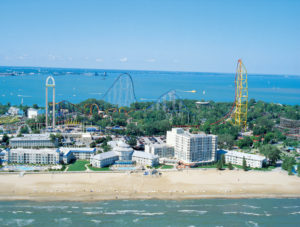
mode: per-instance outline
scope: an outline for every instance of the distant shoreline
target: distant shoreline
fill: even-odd
[[[241,170],[230,170],[219,171],[214,169],[206,170],[199,169],[194,171],[187,170],[183,171],[173,171],[163,172],[162,176],[145,176],[140,173],[114,173],[97,174],[86,172],[81,173],[47,174],[29,174],[22,176],[18,174],[0,174],[1,187],[0,188],[0,201],[24,200],[39,201],[80,201],[85,202],[111,200],[159,199],[164,200],[208,199],[232,199],[255,198],[300,198],[300,178],[296,176],[288,176],[286,172],[274,171],[269,172],[253,171],[245,172]]]

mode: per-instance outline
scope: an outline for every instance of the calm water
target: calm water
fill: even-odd
[[[26,201],[6,202],[0,202],[0,226],[73,226],[213,226],[234,227],[249,226],[270,226],[274,227],[279,226],[299,226],[300,220],[300,199],[209,199],[207,200],[188,200],[180,201],[158,200],[115,201],[97,202],[91,203],[69,202],[30,202]]]
[[[0,102],[3,103],[11,102],[13,104],[20,104],[22,99],[24,104],[38,104],[44,107],[45,97],[45,81],[47,76],[53,74],[56,81],[56,101],[66,100],[75,103],[91,98],[101,99],[105,92],[122,71],[110,70],[106,70],[107,78],[105,79],[101,76],[93,76],[96,71],[100,74],[104,73],[104,70],[63,69],[52,69],[40,68],[38,72],[38,68],[17,68],[1,67],[0,72],[25,72],[26,76],[5,76],[0,77]],[[149,100],[155,100],[162,94],[171,89],[176,89],[180,98],[185,98],[201,100],[201,99],[219,101],[233,101],[234,97],[234,74],[206,73],[168,72],[138,71],[128,71],[132,76],[138,101]],[[300,76],[274,75],[252,75],[248,75],[249,93],[249,98],[271,102],[295,105],[300,103]],[[196,93],[186,92],[186,91],[196,90]],[[35,74],[29,76],[30,72]]]

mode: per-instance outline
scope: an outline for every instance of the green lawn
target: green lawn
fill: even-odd
[[[88,168],[93,171],[112,171],[108,168],[110,167],[105,167],[101,168],[93,167],[90,165],[88,165]]]
[[[195,167],[196,168],[216,168],[217,166],[217,164],[210,164],[208,165],[203,165]]]
[[[85,165],[89,163],[89,161],[83,160],[77,160],[76,162],[69,165],[68,171],[85,171],[86,169]]]
[[[175,167],[172,165],[164,165],[160,168],[163,169],[173,169]]]

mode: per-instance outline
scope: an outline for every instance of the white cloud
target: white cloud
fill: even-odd
[[[104,60],[100,58],[98,58],[97,57],[96,62],[102,62]]]
[[[156,62],[156,59],[152,58],[145,61],[151,63],[153,62]]]
[[[121,58],[120,61],[121,62],[127,62],[128,61],[127,57],[123,57],[125,58]]]

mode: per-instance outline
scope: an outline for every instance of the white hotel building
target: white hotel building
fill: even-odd
[[[148,153],[140,151],[134,151],[133,155],[132,156],[132,161],[135,161],[137,165],[144,166],[155,166],[159,164],[159,157],[156,155],[155,155]]]
[[[92,156],[90,160],[90,164],[94,167],[102,168],[103,167],[109,166],[115,163],[115,161],[119,160],[119,156],[116,152],[112,151],[108,151],[110,152],[106,152],[102,153]]]
[[[243,159],[244,157],[246,161],[246,165],[252,168],[262,168],[264,163],[267,161],[265,157],[263,156],[241,152],[235,151],[225,151],[225,163],[229,163],[242,166],[243,164]]]
[[[55,143],[52,142],[49,134],[24,134],[24,136],[22,137],[17,137],[10,139],[10,146],[14,148],[18,147],[27,148],[31,148],[50,147],[55,147]]]
[[[5,161],[6,159],[8,163],[13,163],[32,164],[56,164],[60,162],[60,153],[58,149],[28,149],[18,148],[16,149],[8,149],[5,153]]]
[[[147,144],[149,145],[145,145],[145,152],[148,153],[159,156],[161,158],[173,158],[174,156],[174,147],[169,145],[163,144]]]
[[[174,147],[175,158],[186,163],[208,163],[216,161],[217,139],[218,138],[216,135],[198,134],[193,134],[183,130],[182,128],[174,128],[170,131],[167,131],[167,139],[166,144]]]

